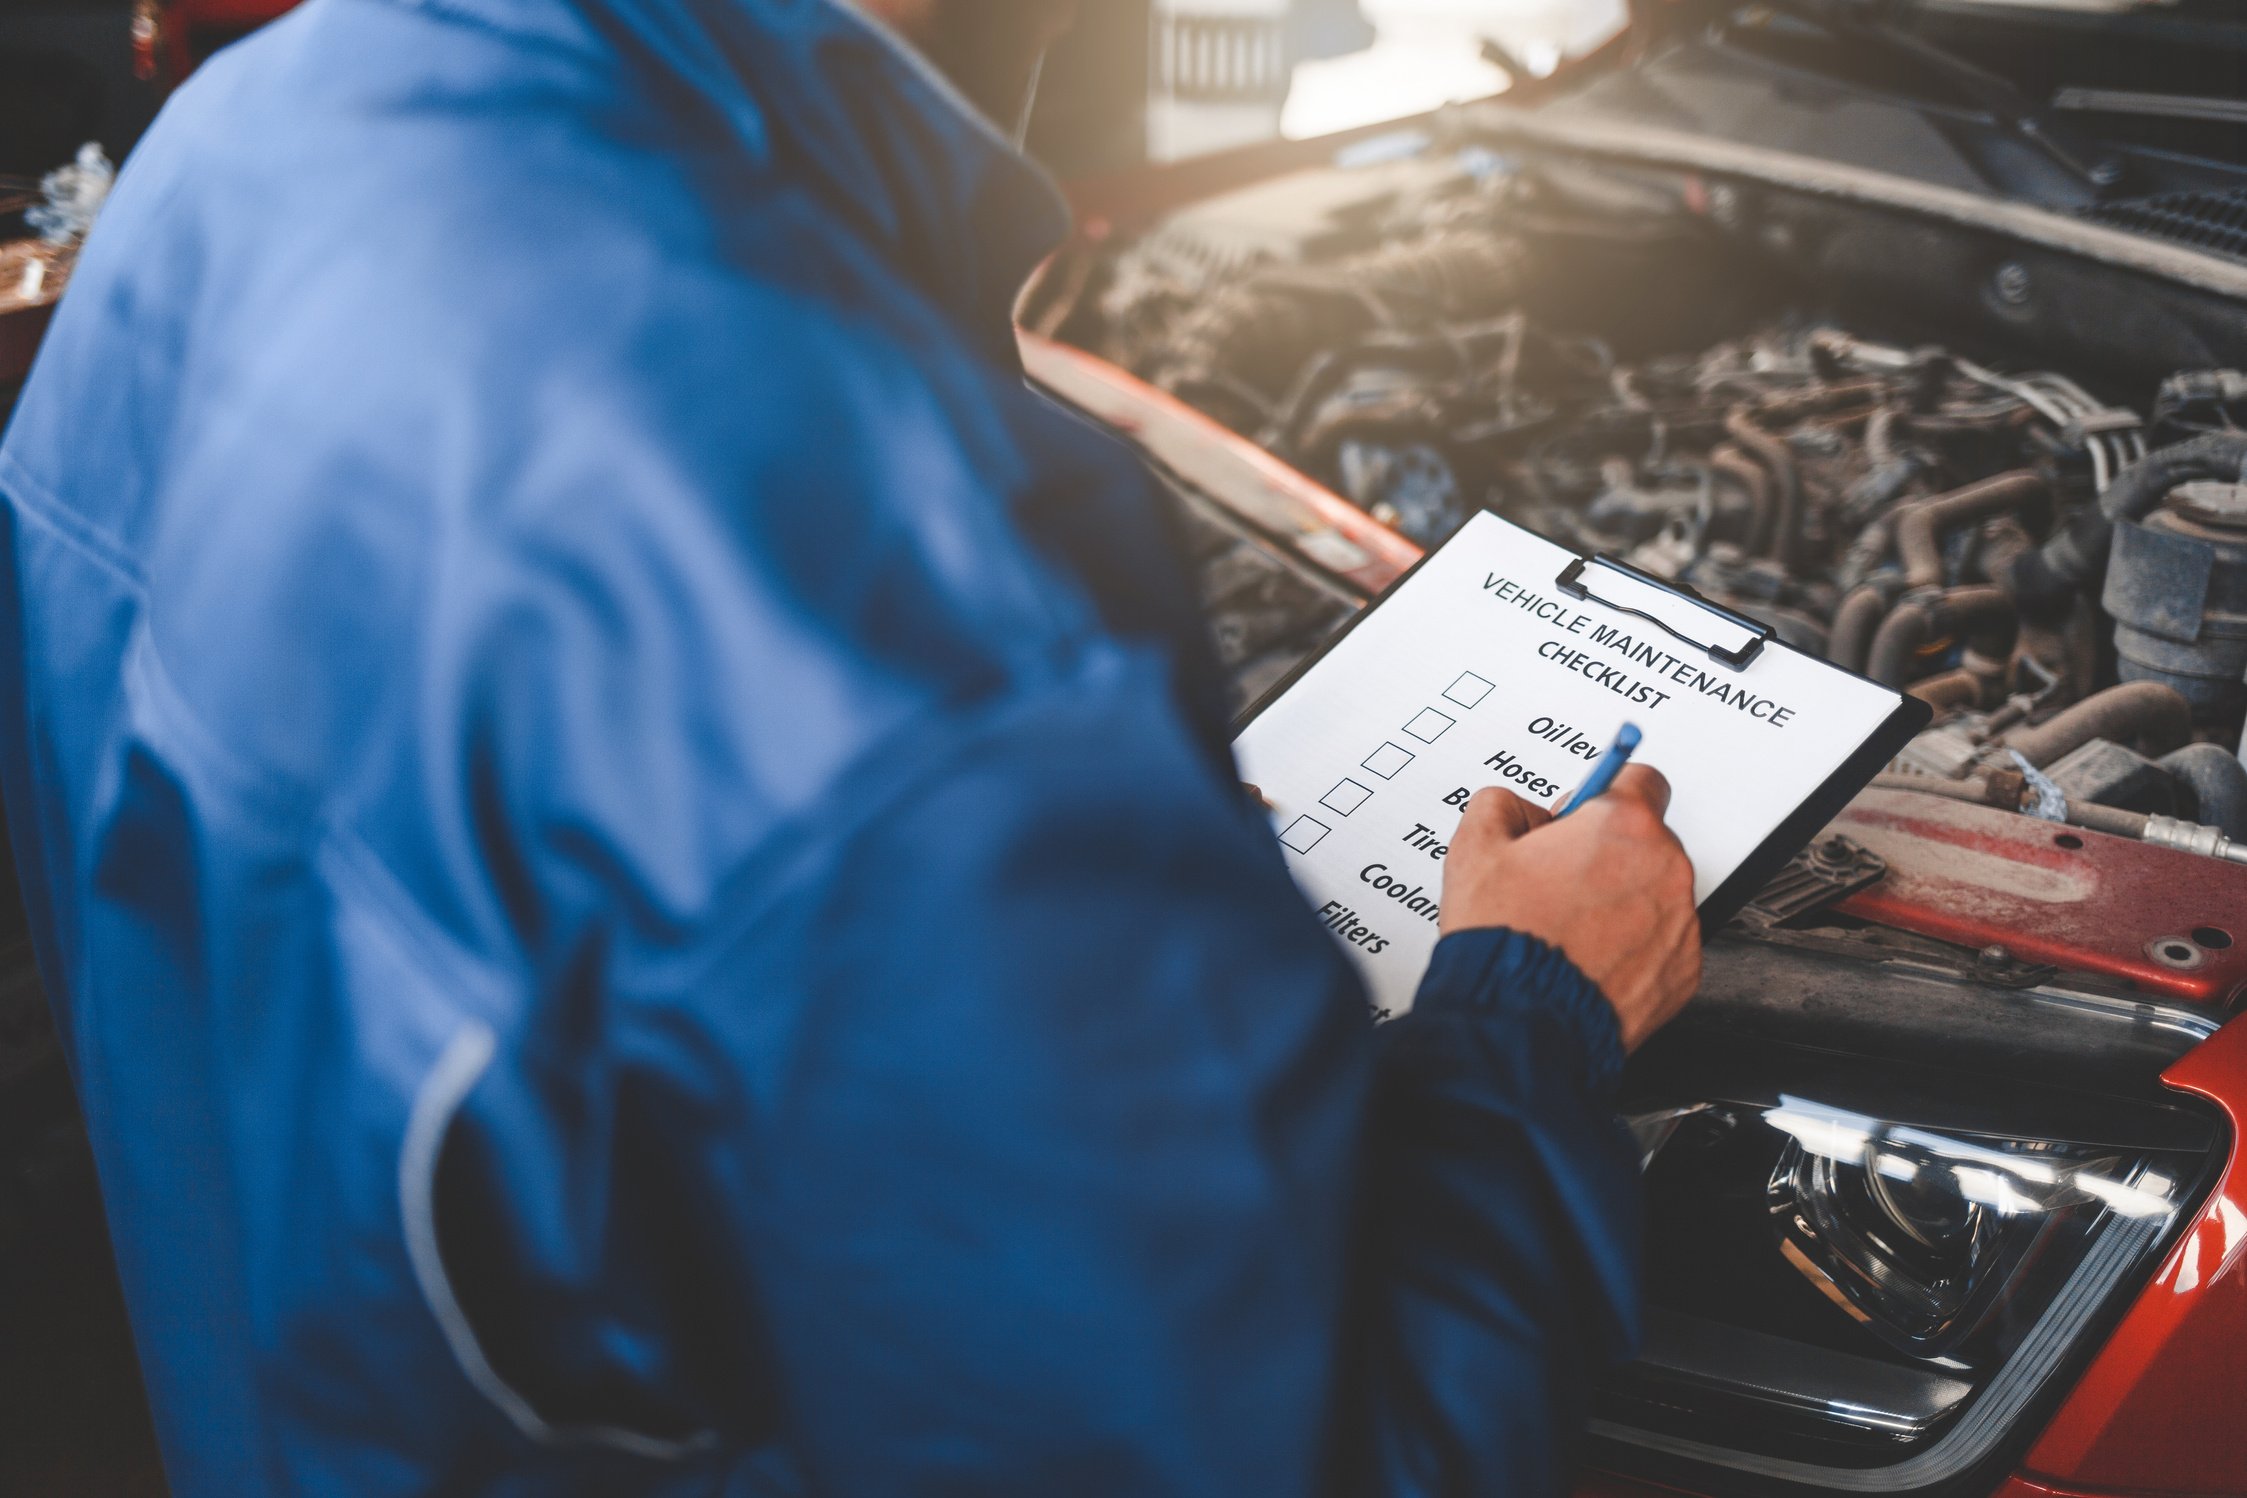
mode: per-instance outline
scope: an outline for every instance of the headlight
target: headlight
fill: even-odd
[[[1959,978],[1769,945],[1715,944],[1702,998],[1674,1030],[1635,1057],[1626,1079],[1627,1114],[1647,1165],[1647,1342],[1641,1358],[1604,1389],[1594,1427],[1612,1464],[1718,1491],[1762,1491],[1927,1492],[1975,1485],[2015,1458],[2071,1375],[2145,1278],[2206,1185],[2221,1137],[2210,1117],[2159,1085],[2158,1073],[2214,1027],[2196,1015],[2081,993],[1980,989]]]

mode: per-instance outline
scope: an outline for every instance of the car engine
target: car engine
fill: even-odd
[[[1926,789],[2247,861],[2247,774],[2237,754],[2247,689],[2247,373],[2181,369],[2149,388],[2112,388],[2097,369],[2036,368],[1986,336],[1952,339],[1909,305],[1840,312],[1769,250],[1775,234],[1741,235],[1732,190],[1689,180],[1681,193],[1616,172],[1522,167],[1474,146],[1291,174],[1195,204],[1072,268],[1073,299],[1053,315],[1068,337],[1247,437],[1418,544],[1434,545],[1483,508],[1586,554],[1607,552],[1771,624],[1787,642],[1927,699],[1939,717],[1892,771]]]

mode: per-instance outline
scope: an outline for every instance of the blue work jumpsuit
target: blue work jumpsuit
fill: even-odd
[[[1628,1345],[1635,1316],[1636,1173],[1611,1109],[1620,1056],[1612,1011],[1557,951],[1503,930],[1445,940],[1410,1016],[1381,1028],[1234,780],[1212,661],[1158,492],[1127,449],[1025,387],[1010,344],[1009,298],[1063,227],[1053,190],[889,35],[831,0],[315,0],[198,73],[127,164],[0,450],[0,741],[8,821],[53,1003],[82,1096],[163,1452],[180,1498],[464,1493],[1033,1498],[1550,1493],[1565,1486],[1588,1375]]]

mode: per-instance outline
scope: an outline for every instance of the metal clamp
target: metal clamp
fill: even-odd
[[[1709,600],[1688,586],[1663,580],[1611,555],[1573,560],[1556,579],[1556,586],[1566,595],[1642,619],[1734,671],[1746,670],[1775,631],[1768,625]],[[1675,611],[1665,611],[1663,605],[1673,600],[1699,612],[1702,626],[1697,635],[1675,621]]]

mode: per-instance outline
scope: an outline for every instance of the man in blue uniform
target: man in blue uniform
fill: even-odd
[[[1688,874],[1651,773],[1558,825],[1495,790],[1473,804],[1447,859],[1444,938],[1411,1015],[1376,1031],[1345,959],[1292,888],[1263,819],[1233,782],[1211,663],[1151,485],[1124,450],[1026,391],[1010,353],[1009,298],[1062,226],[1051,188],[899,38],[943,39],[956,7],[919,0],[317,0],[199,74],[129,163],[1,449],[5,799],[46,975],[82,1094],[171,1482],[180,1494],[1227,1495],[1542,1493],[1561,1487],[1587,1373],[1626,1346],[1633,1323],[1635,1169],[1610,1107],[1621,1054],[1683,1002],[1698,968]]]

